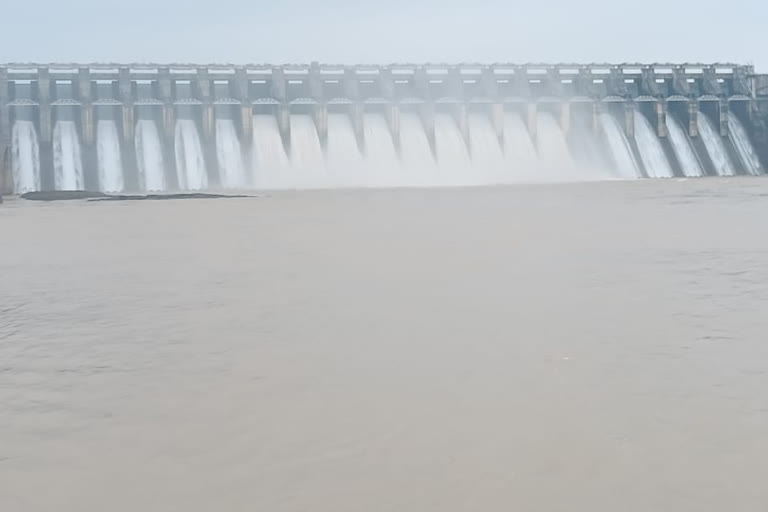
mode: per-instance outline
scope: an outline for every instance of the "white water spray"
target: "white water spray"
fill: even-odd
[[[731,113],[728,117],[729,132],[731,140],[741,159],[748,174],[753,175],[762,175],[762,167],[758,156],[744,126],[735,114]]]
[[[423,124],[419,116],[413,113],[400,113],[400,142],[401,156],[408,183],[414,185],[422,186],[433,185],[437,179],[437,168]]]
[[[76,124],[72,121],[57,121],[54,128],[53,137],[54,181],[56,190],[84,190],[84,182],[80,143],[78,137]]]
[[[684,174],[688,177],[699,177],[704,175],[703,169],[694,151],[688,136],[679,122],[671,113],[666,119],[668,132],[671,144],[681,166]]]
[[[371,113],[365,113],[364,118],[365,165],[372,184],[383,186],[401,186],[407,183],[393,140],[387,121],[383,115]]]
[[[542,173],[548,177],[561,180],[574,180],[579,178],[563,132],[556,118],[550,112],[539,112],[537,119],[537,134],[538,152]]]
[[[640,171],[629,141],[624,131],[614,116],[607,112],[601,112],[600,119],[603,132],[608,144],[608,148],[615,166],[615,171],[618,176],[625,178],[636,178],[640,176]]]
[[[144,191],[153,192],[165,191],[167,187],[164,166],[162,145],[157,127],[153,120],[142,119],[137,122],[135,143],[139,178],[139,189]]]
[[[450,114],[438,113],[434,117],[435,137],[435,151],[437,158],[439,180],[434,185],[463,185],[476,184],[478,180],[472,169],[468,150],[463,136],[455,120]]]
[[[504,155],[513,180],[520,181],[535,181],[541,179],[539,175],[539,164],[537,151],[523,118],[516,112],[505,112],[504,117]]]
[[[290,167],[290,163],[283,144],[276,118],[272,115],[257,114],[253,116],[253,130],[252,159],[255,175],[254,181],[257,187],[266,189],[286,187],[290,184],[293,171]]]
[[[351,187],[365,186],[369,184],[369,178],[366,173],[363,164],[363,157],[359,150],[352,121],[349,115],[336,113],[330,113],[327,118],[328,128],[328,135],[326,157],[328,172],[330,176],[332,186]]]
[[[188,119],[179,119],[176,124],[175,147],[178,185],[180,190],[205,190],[208,185],[208,179],[201,142],[199,136],[195,122]]]
[[[311,115],[297,114],[290,117],[291,138],[290,143],[290,158],[297,179],[299,188],[329,187],[329,182],[324,163],[324,156],[315,124]]]
[[[470,113],[468,119],[471,157],[474,170],[484,184],[506,183],[510,181],[511,175],[505,161],[498,135],[488,116],[481,113]]]
[[[697,118],[697,124],[700,135],[703,141],[717,173],[720,176],[733,176],[735,173],[735,169],[730,157],[727,152],[723,139],[715,129],[711,121],[703,112],[699,112]]]
[[[646,117],[637,109],[634,114],[634,118],[635,138],[639,152],[645,167],[648,177],[655,178],[664,178],[673,177],[673,172],[662,145],[655,131]]]
[[[241,189],[249,186],[244,167],[240,143],[233,119],[216,119],[216,137],[217,157],[222,187],[228,189]]]
[[[117,193],[124,191],[124,179],[122,167],[122,161],[119,136],[116,124],[113,120],[99,120],[97,124],[97,151],[99,178],[99,188],[102,192]]]
[[[29,192],[41,190],[40,167],[39,146],[34,122],[21,120],[14,122],[11,139],[11,155],[14,191],[15,194],[22,194]]]

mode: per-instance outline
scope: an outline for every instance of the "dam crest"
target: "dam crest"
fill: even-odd
[[[0,194],[55,190],[90,190],[110,193],[219,190],[391,186],[460,186],[528,182],[747,175],[763,175],[768,163],[768,76],[756,74],[752,66],[733,64],[477,64],[309,65],[49,64],[10,63],[0,66]]]

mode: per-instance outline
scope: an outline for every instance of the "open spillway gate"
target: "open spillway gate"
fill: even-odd
[[[479,131],[497,140],[501,159],[508,151],[518,119],[539,156],[555,147],[548,143],[553,122],[573,151],[579,134],[606,131],[606,114],[622,133],[594,140],[626,146],[638,176],[762,174],[768,162],[768,75],[756,75],[752,67],[734,64],[598,64],[390,65],[386,66],[288,65],[20,64],[0,65],[0,193],[79,188],[115,191],[248,187],[265,154],[263,137],[269,135],[283,147],[269,150],[284,153],[288,164],[342,154],[348,147],[364,156],[373,151],[373,125],[387,130],[386,153],[390,144],[398,158],[411,144],[412,123],[415,118],[432,155],[447,161],[448,146],[464,143],[469,161],[487,149],[489,142],[477,141]],[[313,152],[293,147],[307,144],[320,149]],[[603,159],[621,160],[614,154]],[[648,125],[655,139],[648,139]]]

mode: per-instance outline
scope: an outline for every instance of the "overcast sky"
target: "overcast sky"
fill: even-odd
[[[8,1],[0,13],[0,62],[37,61],[87,62],[91,61],[276,63],[317,61],[333,63],[446,62],[527,62],[730,61],[755,64],[760,71],[768,72],[768,3],[763,0],[683,0],[645,0],[633,2],[604,0],[530,0],[525,2],[496,0],[315,0],[290,0],[279,2],[252,0],[135,0],[112,4],[111,0]]]

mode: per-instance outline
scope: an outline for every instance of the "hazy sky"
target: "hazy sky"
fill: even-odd
[[[280,2],[253,0],[130,0],[113,4],[108,0],[7,1],[0,15],[0,62],[27,61],[235,62],[291,62],[376,63],[438,61],[448,62],[677,61],[732,61],[755,64],[763,73],[768,71],[768,3],[761,0],[684,0],[644,0],[633,2],[614,0],[530,0],[526,2],[494,0],[375,0],[291,0]]]

